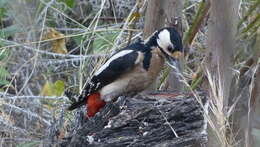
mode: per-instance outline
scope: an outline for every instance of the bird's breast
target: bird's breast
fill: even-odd
[[[148,69],[143,68],[143,63],[141,63],[135,67],[133,71],[130,73],[126,75],[126,77],[128,80],[129,81],[126,88],[126,93],[137,93],[142,91],[146,89],[157,77],[162,69],[164,65],[164,58],[155,52],[156,53],[152,53],[152,56],[150,60],[150,65]]]
[[[159,49],[154,49],[152,52],[152,58],[151,56],[150,66],[147,72],[148,76],[150,79],[155,80],[156,78],[163,68],[165,60],[164,59],[164,58]]]
[[[156,52],[153,52],[150,61],[150,65],[148,69],[143,68],[143,62],[139,62],[141,63],[135,65],[135,66],[131,71],[127,72],[124,74],[119,78],[113,82],[105,86],[100,90],[101,96],[102,99],[106,101],[110,101],[110,100],[122,95],[132,95],[142,91],[148,87],[156,78],[162,69],[164,65],[164,59],[161,55]]]

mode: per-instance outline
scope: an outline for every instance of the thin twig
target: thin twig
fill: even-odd
[[[0,93],[0,100],[7,100],[22,99],[41,99],[56,100],[66,100],[64,101],[68,100],[67,97],[63,96],[58,97],[56,96],[23,96],[25,95],[21,96],[13,96],[7,95],[3,93]]]
[[[15,131],[17,131],[25,135],[28,135],[30,133],[26,130],[15,126],[12,126],[10,122],[5,120],[1,115],[0,118],[0,122],[3,124],[0,124],[5,126],[5,129],[11,129]],[[4,129],[1,129],[1,131],[4,131]]]
[[[48,126],[52,125],[51,124],[51,123],[42,117],[37,114],[27,110],[23,109],[12,104],[9,104],[5,103],[2,105],[6,105],[6,106],[11,108],[11,110],[15,109],[16,110],[26,114],[29,116],[31,116],[38,119],[43,122]]]
[[[158,107],[159,106],[156,107],[165,120],[167,125],[168,125],[176,137],[179,138],[178,134],[176,132],[169,122],[165,116]]]

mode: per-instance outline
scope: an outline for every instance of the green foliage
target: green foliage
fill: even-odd
[[[6,9],[1,7],[0,8],[0,19],[4,17],[6,12]]]
[[[157,87],[158,90],[162,84],[166,81],[168,77],[170,72],[170,68],[168,66],[163,72],[162,76],[160,80],[160,82]]]
[[[0,38],[6,38],[12,36],[16,33],[17,33],[19,29],[18,28],[18,27],[14,25],[9,26],[5,27],[7,26],[1,26],[1,24],[3,24],[2,20],[6,17],[8,16],[8,2],[10,1],[6,0],[0,0]],[[0,41],[0,47],[4,45],[3,42]],[[4,27],[6,28],[3,28]]]
[[[65,88],[65,84],[64,81],[58,80],[53,83],[48,81],[47,80],[43,87],[41,92],[40,95],[45,96],[62,96],[64,92]],[[52,100],[42,99],[41,102],[45,108],[49,109],[47,110],[51,110],[56,107],[54,106],[58,103]]]
[[[62,96],[65,88],[65,84],[64,81],[58,80],[56,82],[52,83],[48,81],[45,83],[43,87],[40,95],[45,96]]]
[[[37,141],[30,141],[17,145],[17,147],[38,147],[39,146],[39,142]]]
[[[1,49],[3,50],[0,50],[0,61],[6,60],[6,59],[9,55],[10,54],[9,50],[5,49]],[[0,46],[1,48],[1,43]]]
[[[193,17],[192,23],[188,30],[184,33],[183,41],[184,45],[190,45],[196,34],[202,23],[202,22],[207,14],[210,6],[209,3],[204,0],[200,2],[199,7],[194,18]]]
[[[237,26],[238,30],[239,33],[240,31],[241,38],[249,38],[256,33],[258,29],[260,26],[260,15],[258,11],[258,9],[260,5],[260,1],[258,0],[256,1],[252,1],[252,3],[243,17],[239,22]],[[243,23],[247,25],[246,26],[242,26]]]
[[[84,35],[79,35],[81,36],[76,36],[71,38],[77,43],[75,44],[80,45],[82,42],[83,41],[88,38]]]
[[[3,67],[0,66],[0,85],[5,85],[9,84],[9,81],[6,79],[9,78],[11,77],[9,72]]]
[[[93,43],[94,53],[99,53],[103,51],[104,49],[111,48],[113,46],[113,42],[114,42],[119,33],[120,32],[103,32],[98,34],[104,38],[98,37],[100,38],[95,39]]]
[[[257,32],[256,31],[260,26],[260,14],[259,14],[250,22],[252,23],[249,23],[245,29],[243,29],[242,33],[245,33],[252,29],[253,29],[253,32]]]
[[[57,0],[60,2],[64,2],[68,7],[72,8],[74,6],[75,2],[74,0]]]
[[[260,145],[260,130],[255,128],[253,128],[251,133],[253,137],[255,145],[254,143],[254,147],[259,147]]]
[[[257,1],[252,5],[251,5],[249,9],[244,16],[239,22],[237,26],[239,29],[241,27],[242,23],[246,21],[248,18],[248,17],[252,16],[252,15],[257,8],[259,8],[260,4],[260,1],[259,0]]]
[[[2,61],[6,61],[9,55],[9,51],[5,49],[4,49],[0,51],[0,63],[3,63],[1,64],[0,65],[0,86],[4,86],[8,84],[9,84],[8,78],[12,78],[11,77],[10,73],[6,70],[5,63]]]
[[[65,88],[65,84],[64,81],[58,80],[54,83],[55,93],[57,96],[61,96],[64,92]]]
[[[6,62],[7,58],[9,55],[9,51],[7,49],[4,49],[0,50],[0,86],[4,86],[10,83],[9,82],[7,79],[11,77],[10,73],[6,70],[5,62]],[[9,26],[11,27],[8,27],[0,29],[0,38],[5,38],[7,37],[15,34],[15,30],[16,31],[14,26]],[[8,0],[1,0],[0,3],[0,21],[6,16]],[[4,46],[4,43],[2,42],[0,42],[0,47]]]
[[[199,75],[198,78],[194,79],[191,84],[191,89],[194,90],[197,88],[198,88],[198,87],[203,81],[203,75]]]
[[[18,27],[15,25],[11,25],[13,26],[9,26],[2,29],[0,29],[0,38],[6,38],[10,36],[12,36],[19,31]]]
[[[7,12],[6,8],[8,1],[9,0],[0,0],[0,20],[4,17],[6,16],[6,12]]]

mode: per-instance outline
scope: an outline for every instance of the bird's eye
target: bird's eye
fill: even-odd
[[[167,50],[170,52],[174,52],[174,48],[172,46],[168,46]]]

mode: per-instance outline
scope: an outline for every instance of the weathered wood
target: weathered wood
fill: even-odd
[[[165,18],[164,14],[163,5],[165,0],[159,0],[161,1],[155,0],[150,0],[148,4],[145,16],[144,31],[144,37],[145,39],[149,37],[154,31],[159,29],[163,27],[164,26]]]
[[[143,95],[138,95],[132,98],[120,98],[114,104],[112,103],[107,104],[103,110],[93,118],[87,120],[74,129],[70,134],[60,145],[63,146],[83,146],[104,147],[111,146],[115,147],[128,146],[181,146],[201,146],[207,141],[206,132],[206,122],[204,116],[204,112],[201,105],[198,102],[191,94],[155,93],[157,94]],[[207,102],[207,99],[204,93],[199,93],[198,95],[204,106]]]
[[[210,128],[215,132],[213,128],[222,128],[218,134],[224,134],[216,137],[215,133],[209,135],[209,145],[213,147],[226,146],[232,146],[234,138],[237,135],[232,135],[229,131],[227,126],[232,126],[232,122],[226,122],[226,119],[228,119],[229,113],[228,111],[232,104],[229,104],[230,98],[230,92],[233,86],[231,82],[232,82],[232,77],[234,73],[232,69],[234,62],[234,56],[236,44],[236,28],[238,12],[238,1],[234,0],[230,0],[228,1],[224,0],[220,0],[216,1],[212,0],[210,2],[211,4],[209,21],[208,22],[208,50],[207,51],[209,56],[205,69],[204,68],[205,73],[211,73],[206,75],[210,81],[212,79],[214,80],[210,83],[216,83],[216,88],[211,84],[208,89],[210,97],[214,101],[214,105],[217,105],[215,113],[210,114],[214,127]],[[230,131],[236,134],[234,129]],[[217,124],[214,120],[218,120]],[[226,139],[228,141],[222,141]]]

